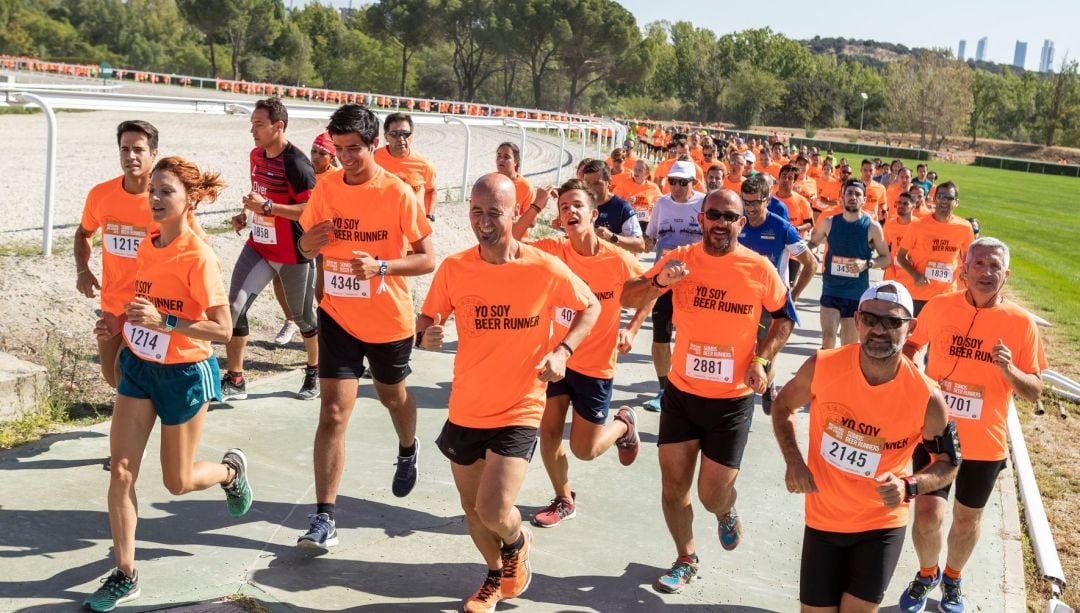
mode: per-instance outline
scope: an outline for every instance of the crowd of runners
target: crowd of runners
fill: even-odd
[[[909,504],[914,506],[912,541],[921,566],[903,592],[892,596],[904,613],[921,611],[940,584],[940,611],[963,612],[962,572],[979,537],[980,518],[1006,457],[1005,419],[1011,397],[1038,398],[1046,359],[1033,317],[1001,294],[1010,273],[1010,248],[956,213],[960,189],[919,166],[840,158],[832,153],[727,135],[644,128],[605,159],[581,160],[576,177],[557,187],[535,187],[521,174],[522,152],[510,142],[496,148],[494,170],[473,184],[467,214],[478,245],[437,261],[435,166],[412,148],[413,119],[398,112],[379,120],[369,108],[349,103],[337,109],[307,155],[286,137],[288,111],[279,99],[258,101],[251,116],[251,187],[231,227],[248,235],[226,290],[219,260],[193,217],[199,204],[214,202],[223,184],[219,176],[179,157],[158,158],[159,132],[147,121],[125,121],[116,128],[122,174],[91,189],[75,239],[78,292],[102,302],[95,331],[104,379],[117,390],[110,440],[108,507],[116,567],[84,605],[107,612],[141,593],[135,560],[136,484],[151,429],[161,420],[161,465],[167,490],[177,495],[221,485],[230,515],[242,517],[254,503],[243,451],[229,448],[219,463],[195,459],[209,403],[247,398],[244,364],[248,309],[270,284],[286,319],[276,343],[303,336],[307,364],[297,398],[321,402],[314,444],[315,503],[297,547],[324,552],[338,544],[335,504],[344,470],[346,432],[362,378],[369,377],[399,439],[392,494],[407,497],[420,477],[416,403],[407,385],[413,350],[441,351],[451,319],[457,339],[447,418],[434,444],[449,461],[470,535],[488,570],[478,589],[463,602],[467,612],[493,611],[499,601],[522,595],[531,582],[532,526],[549,529],[573,518],[578,504],[563,439],[569,412],[569,453],[587,462],[614,448],[622,465],[633,465],[641,444],[635,407],[610,408],[618,354],[630,353],[638,331],[651,319],[651,355],[658,383],[644,410],[659,412],[660,505],[677,556],[654,589],[676,594],[699,573],[691,490],[716,521],[721,548],[734,550],[743,538],[736,484],[756,405],[770,418],[787,467],[783,487],[806,497],[799,597],[803,611],[877,611],[907,538]],[[789,381],[776,381],[773,365],[812,300],[820,304],[822,344]],[[554,493],[550,504],[524,519],[515,503],[537,444]],[[414,305],[408,278],[435,273],[423,305]],[[101,276],[90,269],[94,235],[101,231]],[[808,412],[809,438],[798,440],[795,414]],[[213,342],[226,345],[226,373],[219,373]],[[956,493],[947,537],[944,513],[952,487]],[[821,296],[805,294],[816,274],[822,275]]]

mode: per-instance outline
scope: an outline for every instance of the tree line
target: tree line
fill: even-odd
[[[109,62],[116,66],[195,76],[208,76],[610,115],[622,117],[731,123],[741,128],[762,124],[809,129],[847,127],[920,134],[920,146],[939,148],[947,137],[999,138],[1050,145],[1080,146],[1080,87],[1075,59],[1055,75],[991,70],[952,59],[947,51],[896,49],[901,58],[881,65],[837,54],[843,39],[792,40],[765,27],[720,35],[687,21],[639,23],[629,11],[613,0],[381,0],[347,12],[314,1],[289,11],[283,0],[0,0],[0,53],[82,63]]]

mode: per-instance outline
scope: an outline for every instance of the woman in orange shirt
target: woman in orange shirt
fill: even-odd
[[[119,354],[120,374],[110,434],[111,462],[108,507],[117,569],[104,579],[102,587],[83,602],[93,611],[111,611],[119,604],[137,598],[140,593],[134,562],[137,514],[135,486],[147,441],[158,417],[162,421],[160,455],[164,484],[176,496],[221,484],[226,493],[228,512],[235,517],[243,516],[251,507],[252,493],[246,477],[246,458],[240,449],[229,449],[220,463],[194,460],[209,402],[220,398],[220,377],[210,342],[228,342],[233,327],[220,265],[209,244],[197,236],[190,226],[190,213],[202,201],[214,201],[223,185],[217,173],[202,172],[195,164],[176,156],[159,160],[151,176],[149,192],[150,211],[157,228],[140,245],[136,254],[135,293],[119,318],[106,312],[94,330],[99,337],[122,332],[125,346]]]

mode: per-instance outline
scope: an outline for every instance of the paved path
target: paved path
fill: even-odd
[[[229,446],[240,445],[249,456],[256,503],[242,521],[229,518],[219,489],[174,498],[162,487],[155,431],[139,483],[140,509],[138,556],[143,595],[124,611],[210,601],[240,590],[277,611],[454,611],[482,579],[483,565],[466,532],[447,462],[432,443],[445,417],[453,354],[415,352],[410,384],[419,405],[421,481],[409,498],[397,499],[389,492],[397,444],[386,412],[374,399],[367,379],[348,433],[348,455],[338,513],[341,544],[328,555],[312,558],[293,547],[314,505],[310,457],[319,404],[292,399],[301,374],[289,373],[252,385],[249,400],[222,406],[208,417],[200,457],[214,460]],[[644,444],[636,465],[624,469],[613,452],[587,464],[571,459],[571,478],[579,497],[578,517],[556,528],[536,531],[535,578],[525,597],[502,604],[499,610],[554,611],[796,611],[803,500],[783,488],[783,464],[767,418],[757,413],[738,486],[746,536],[736,552],[723,552],[715,536],[716,522],[695,502],[701,577],[680,595],[659,595],[650,585],[676,557],[661,515],[655,440],[659,415],[641,411],[639,420]],[[71,610],[112,567],[105,497],[108,477],[100,465],[107,452],[109,423],[58,435],[0,456],[0,611]],[[987,506],[982,540],[965,575],[970,611],[1021,610],[1023,579],[1015,560],[1006,565],[1006,549],[1018,551],[1015,501],[1008,476]],[[656,383],[648,355],[650,332],[646,326],[630,354],[619,361],[614,402],[639,405],[654,393]],[[797,330],[779,362],[781,382],[818,346],[816,302],[801,305],[807,328]],[[552,495],[539,456],[531,466],[518,502],[525,515],[544,505]],[[909,541],[885,603],[891,605],[917,566]],[[1020,586],[1018,605],[1006,605],[1004,585]],[[806,418],[800,415],[800,438],[805,442]]]

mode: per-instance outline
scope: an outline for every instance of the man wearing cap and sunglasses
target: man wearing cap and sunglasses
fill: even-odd
[[[374,155],[375,162],[381,167],[401,179],[412,188],[417,198],[421,200],[427,217],[432,222],[435,218],[434,211],[437,204],[436,173],[434,164],[412,149],[413,123],[411,116],[404,113],[391,113],[384,119],[383,131],[386,142],[386,147],[377,149]]]
[[[681,161],[673,164],[667,178],[672,191],[657,200],[653,207],[650,219],[645,231],[646,249],[655,249],[657,260],[674,248],[702,241],[702,231],[699,222],[699,215],[705,194],[695,190],[696,179],[693,162]],[[644,408],[657,413],[660,409],[660,401],[667,383],[667,376],[671,366],[671,342],[673,334],[671,294],[665,294],[658,297],[652,308],[653,339],[651,352],[660,390],[656,397],[646,402]]]
[[[889,280],[866,290],[859,298],[856,319],[859,343],[820,351],[806,361],[774,401],[772,418],[775,435],[786,463],[785,481],[788,492],[805,495],[805,526],[801,557],[800,596],[803,611],[877,611],[899,559],[908,521],[908,501],[919,493],[943,488],[954,480],[961,457],[955,423],[949,422],[946,402],[933,381],[900,353],[910,333],[916,329],[911,296],[901,284]],[[809,403],[809,439],[805,461],[796,439],[795,414]],[[929,459],[921,470],[908,471],[909,458],[920,441]]]
[[[824,243],[828,245],[824,263],[820,315],[822,330],[822,349],[835,348],[838,329],[841,345],[857,342],[858,338],[854,320],[859,298],[869,286],[869,268],[886,268],[891,261],[881,226],[863,208],[866,196],[866,185],[857,180],[849,180],[842,189],[843,210],[841,214],[822,218],[814,229],[809,244],[812,249]],[[871,246],[877,255],[872,257]]]
[[[664,295],[671,295],[675,325],[679,328],[668,382],[663,398],[658,437],[663,513],[679,556],[668,572],[657,579],[656,590],[667,593],[678,592],[697,575],[698,563],[693,537],[693,515],[690,492],[699,455],[701,466],[697,490],[703,506],[718,519],[718,537],[724,550],[736,549],[741,539],[742,525],[735,508],[737,495],[735,487],[754,409],[754,394],[766,391],[766,367],[785,344],[795,324],[785,308],[789,292],[774,266],[764,257],[739,244],[739,234],[746,221],[740,194],[721,188],[706,196],[697,218],[704,236],[701,242],[678,247],[664,255],[644,276],[625,282],[621,304],[628,308],[641,308]],[[771,312],[773,319],[764,343],[756,344],[756,331],[763,311]]]

